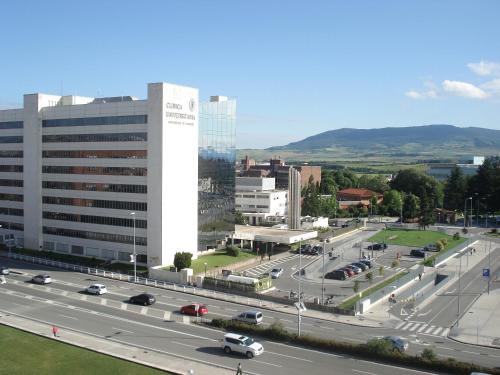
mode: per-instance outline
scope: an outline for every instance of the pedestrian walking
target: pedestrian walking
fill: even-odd
[[[422,276],[422,275],[420,272],[418,276],[419,278],[419,282],[421,280]]]
[[[54,339],[56,336],[57,338],[58,328],[56,326],[52,326],[52,331]]]
[[[237,375],[243,375],[242,368],[242,367],[241,363],[238,363],[236,374]]]
[[[268,259],[270,262],[271,258],[271,253],[269,253],[268,255]]]

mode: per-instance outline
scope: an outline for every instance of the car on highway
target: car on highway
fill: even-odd
[[[232,333],[225,334],[221,345],[225,353],[229,354],[233,352],[239,353],[244,355],[249,359],[262,354],[264,350],[263,346],[252,338],[243,335]]]
[[[41,274],[39,275],[33,276],[31,280],[33,283],[40,284],[48,284],[52,282],[51,278],[49,275],[45,274]]]
[[[2,266],[0,268],[0,275],[9,275],[10,273],[10,272],[9,268]]]
[[[422,249],[414,249],[410,251],[410,256],[415,257],[421,258],[425,258],[426,254]]]
[[[371,268],[375,265],[374,264],[372,261],[368,260],[361,260],[358,262],[365,264],[367,266],[369,267],[367,268]]]
[[[155,297],[151,294],[147,293],[143,293],[138,295],[130,297],[129,302],[130,303],[134,304],[143,305],[145,306],[154,304],[156,301]]]
[[[348,277],[349,277],[346,271],[344,270],[335,270],[325,274],[325,278],[328,279],[340,280],[344,280]]]
[[[369,250],[378,250],[387,249],[387,244],[383,243],[378,243],[370,245],[366,248]]]
[[[234,321],[238,321],[243,322],[249,324],[257,324],[255,325],[261,324],[263,320],[263,316],[262,312],[258,311],[247,311],[241,313],[234,317],[233,318]]]
[[[353,262],[355,263],[350,264],[359,268],[363,271],[367,270],[369,267],[365,264],[361,262]]]
[[[102,284],[93,284],[88,287],[87,287],[85,291],[90,294],[99,295],[100,295],[104,294],[108,292],[106,286]]]
[[[202,316],[208,314],[208,308],[203,304],[198,304],[194,304],[186,305],[181,307],[180,309],[180,313],[183,314],[195,316]]]
[[[340,270],[346,271],[345,272],[349,278],[350,277],[351,277],[355,275],[354,271],[352,269],[345,267]]]
[[[354,273],[355,274],[360,274],[362,272],[361,268],[358,267],[351,264],[349,266],[348,264],[345,268],[351,269]]]
[[[273,279],[277,279],[283,274],[284,270],[281,268],[273,268],[270,273],[271,278]]]
[[[408,348],[408,342],[404,339],[398,336],[386,336],[382,338],[382,339],[390,344],[392,348],[392,351],[397,351],[401,353],[405,352]]]

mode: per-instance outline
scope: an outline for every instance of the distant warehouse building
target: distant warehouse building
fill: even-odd
[[[15,237],[17,245],[32,249],[41,249],[83,256],[128,262],[135,246],[137,262],[151,266],[172,264],[175,251],[189,251],[196,255],[205,245],[197,241],[209,227],[213,242],[234,232],[234,136],[235,102],[216,96],[210,103],[199,104],[198,89],[165,83],[150,83],[147,100],[139,100],[129,96],[102,98],[50,95],[38,93],[25,95],[22,109],[0,110],[0,235]],[[224,139],[215,138],[213,129],[224,130]]]
[[[471,156],[465,158],[458,163],[442,163],[430,164],[428,169],[427,174],[439,180],[445,180],[451,175],[451,171],[456,167],[460,169],[465,176],[471,176],[476,174],[479,167],[484,163],[485,157],[483,156]]]

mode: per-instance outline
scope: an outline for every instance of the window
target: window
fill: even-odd
[[[0,207],[0,214],[4,215],[17,216],[24,216],[24,210],[22,209],[11,208],[5,207]]]
[[[92,134],[74,134],[52,135],[42,135],[42,143],[50,143],[73,142],[139,142],[137,141],[143,142],[147,141],[147,132],[136,132],[134,133],[124,133]],[[2,141],[0,136],[0,138],[0,144]],[[22,140],[17,143],[22,143]]]
[[[42,196],[42,203],[46,204],[65,205],[85,207],[107,208],[112,209],[119,209],[133,211],[147,211],[147,203],[143,202],[126,202],[120,201],[100,200],[73,198],[58,197]]]
[[[93,167],[71,166],[42,166],[42,173],[61,174],[67,174],[90,175],[110,175],[133,176],[147,176],[147,168],[123,167]]]
[[[43,233],[52,235],[86,239],[94,240],[129,244],[133,244],[133,236],[105,233],[96,232],[88,231],[83,231],[61,228],[43,226]],[[147,240],[145,237],[135,236],[136,242],[135,240],[136,245],[147,246]]]
[[[84,151],[80,150],[76,150],[58,151],[52,150],[50,151],[42,151],[42,158],[84,158],[97,159],[101,158],[120,159],[147,159],[147,150],[88,150]],[[0,152],[0,158],[2,155]]]
[[[78,255],[82,255],[84,254],[84,250],[83,246],[72,245],[71,252],[73,254]]]
[[[23,151],[19,150],[0,150],[0,157],[3,158],[22,158],[23,156]]]
[[[43,219],[68,221],[84,223],[92,224],[105,225],[127,227],[134,227],[134,220],[130,218],[121,218],[111,217],[95,216],[75,214],[43,211]],[[147,229],[147,221],[143,220],[135,219],[135,227],[140,228]]]
[[[95,183],[73,182],[47,181],[42,181],[42,187],[46,189],[74,190],[91,191],[111,192],[120,193],[128,193],[147,194],[147,185],[139,185],[117,184]],[[1,180],[0,181],[0,187],[1,185]]]
[[[23,136],[1,136],[0,139],[0,143],[23,143]]]
[[[16,173],[23,172],[23,165],[0,165],[0,172],[12,172]]]
[[[23,127],[23,121],[10,121],[6,122],[0,122],[0,129],[22,129]]]
[[[14,180],[0,179],[0,186],[10,186],[19,187],[23,187],[23,180]]]
[[[13,201],[23,202],[23,195],[16,194],[0,193],[0,200]]]
[[[84,126],[107,125],[118,125],[141,124],[147,124],[147,115],[130,115],[128,116],[117,116],[95,117],[76,118],[56,119],[48,119],[42,121],[42,127],[52,127],[75,126]]]

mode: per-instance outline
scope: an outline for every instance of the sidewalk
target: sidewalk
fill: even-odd
[[[142,364],[154,368],[180,375],[188,374],[191,369],[193,375],[197,375],[215,373],[223,375],[233,375],[236,370],[214,365],[206,364],[192,360],[185,359],[169,353],[164,353],[146,348],[137,347],[108,340],[81,332],[64,328],[60,328],[56,340],[69,344],[125,360]],[[0,313],[1,323],[8,326],[30,332],[43,337],[52,338],[51,325],[34,321],[10,314]]]

